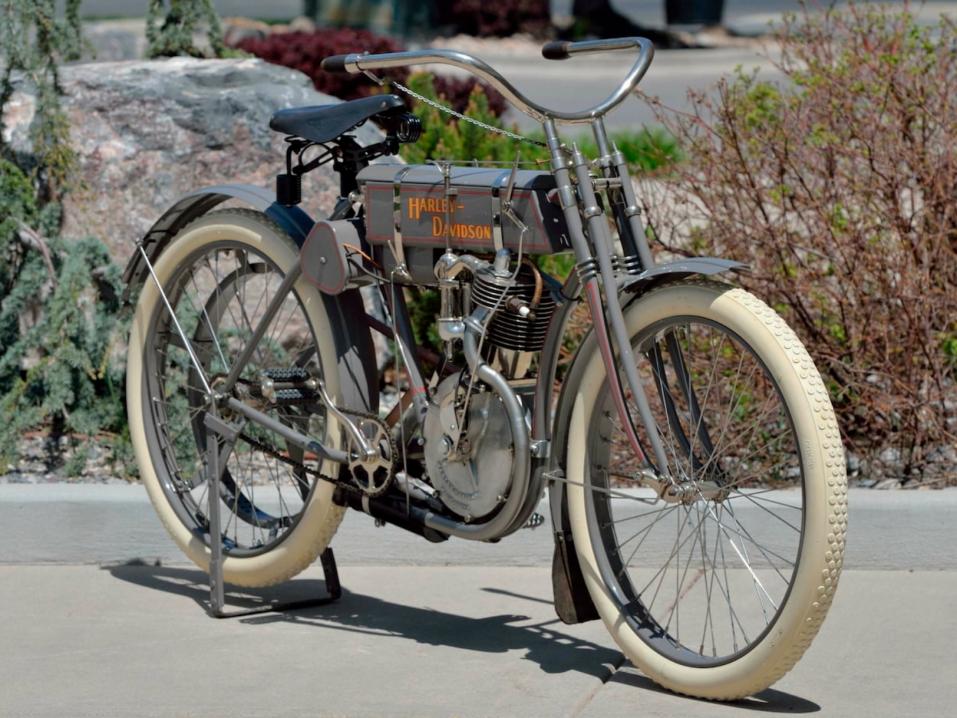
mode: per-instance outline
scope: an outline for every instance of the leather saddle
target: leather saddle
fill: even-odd
[[[270,121],[270,129],[320,143],[329,142],[354,129],[373,116],[393,110],[405,107],[403,100],[395,94],[381,94],[334,104],[284,109],[275,113]]]

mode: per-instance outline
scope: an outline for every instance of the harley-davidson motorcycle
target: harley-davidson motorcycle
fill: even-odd
[[[601,618],[626,656],[657,683],[684,694],[728,700],[761,691],[786,673],[810,644],[829,609],[841,571],[847,515],[844,451],[825,384],[795,333],[762,301],[732,283],[742,264],[714,257],[655,262],[627,162],[605,133],[604,116],[632,93],[652,62],[653,46],[644,38],[546,43],[545,59],[633,48],[639,56],[616,91],[597,106],[574,112],[549,109],[529,99],[486,63],[462,52],[433,50],[328,57],[321,66],[329,72],[366,73],[426,64],[447,64],[477,75],[543,128],[551,165],[541,171],[521,165],[374,162],[420,137],[423,127],[397,94],[379,94],[339,104],[280,110],[270,126],[287,137],[285,167],[272,192],[242,184],[194,191],[171,207],[140,242],[125,276],[137,298],[129,345],[127,398],[131,435],[143,481],[163,522],[180,548],[203,569],[219,554],[225,581],[250,588],[283,582],[309,566],[329,545],[348,507],[437,543],[452,538],[493,543],[545,520],[535,511],[546,495],[554,541],[553,578],[556,612],[567,623]],[[303,175],[330,161],[340,177],[339,199],[330,217],[315,222],[300,207]],[[417,336],[408,301],[426,291],[438,296],[431,349]],[[590,158],[557,133],[559,124],[589,125],[599,156]],[[542,256],[572,253],[575,267],[563,282],[548,274]],[[382,140],[360,145],[354,130],[369,120],[383,129]]]

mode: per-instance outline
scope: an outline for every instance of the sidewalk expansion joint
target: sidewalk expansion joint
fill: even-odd
[[[610,666],[607,674],[602,677],[600,683],[592,688],[575,706],[569,716],[569,718],[580,718],[587,707],[599,692],[623,666],[626,660],[624,654],[619,653],[618,657]]]

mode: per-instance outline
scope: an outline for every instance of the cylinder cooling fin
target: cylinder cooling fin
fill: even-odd
[[[542,281],[537,275],[537,270],[525,263],[513,281],[510,274],[502,277],[490,270],[476,273],[473,280],[471,296],[474,305],[497,310],[490,322],[486,335],[486,342],[501,348],[529,352],[537,352],[543,348],[549,324],[556,307],[555,300],[548,289],[542,289]],[[523,316],[516,311],[510,311],[507,307],[516,305],[515,299],[532,310],[528,316]]]

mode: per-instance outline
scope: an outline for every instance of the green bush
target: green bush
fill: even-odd
[[[474,159],[481,161],[506,162],[514,160],[517,148],[526,156],[534,154],[536,159],[543,156],[538,147],[524,143],[519,147],[515,141],[505,136],[491,132],[471,123],[459,121],[429,104],[417,102],[411,111],[422,120],[423,132],[419,142],[402,146],[401,156],[407,162],[413,164],[423,163],[430,159],[452,159],[463,162]],[[468,117],[500,129],[504,124],[490,111],[487,96],[477,84],[473,89],[464,113]],[[409,88],[424,97],[447,105],[447,99],[436,92],[434,78],[430,73],[415,73],[409,79]]]
[[[0,279],[4,291],[0,303],[0,414],[5,418],[0,427],[0,470],[16,458],[17,442],[24,431],[46,425],[56,434],[91,436],[104,431],[115,433],[123,430],[122,374],[112,354],[114,339],[119,336],[121,275],[103,243],[91,238],[67,242],[58,238],[48,239],[30,227],[54,231],[60,221],[54,204],[38,210],[27,175],[8,162],[0,162],[0,211],[5,218],[0,225]]]
[[[864,459],[864,471],[907,479],[957,477],[957,468],[946,457],[957,441],[957,256],[957,24],[945,18],[933,27],[922,27],[911,12],[864,5],[789,18],[781,30],[778,69],[786,83],[773,83],[740,71],[713,90],[696,96],[690,114],[662,116],[689,156],[670,188],[670,201],[648,209],[659,237],[674,251],[727,255],[751,265],[738,280],[778,309],[802,337],[826,379],[847,444]]]
[[[147,18],[146,32],[148,45],[147,56],[151,58],[184,55],[196,57],[204,57],[208,55],[218,58],[242,55],[224,45],[222,26],[210,0],[168,0],[168,9],[164,0],[150,0]],[[209,53],[198,47],[194,41],[194,35],[201,24],[206,24]]]
[[[0,417],[0,474],[16,459],[22,433],[44,426],[56,440],[65,435],[76,445],[78,438],[103,432],[122,433],[124,425],[121,371],[113,356],[113,339],[120,335],[120,273],[103,243],[91,238],[68,242],[60,237],[60,198],[71,188],[76,157],[69,143],[68,122],[60,104],[58,62],[78,57],[81,43],[77,0],[68,0],[63,18],[58,20],[53,1],[0,0],[0,115],[12,95],[14,73],[21,73],[37,96],[36,114],[30,129],[32,156],[16,156],[0,142]],[[68,474],[81,470],[85,451],[74,451]],[[55,463],[62,457],[55,449],[51,457]]]
[[[541,144],[520,142],[470,123],[461,121],[426,103],[417,102],[412,110],[422,121],[424,129],[422,137],[417,143],[403,146],[401,156],[408,163],[421,163],[431,159],[449,159],[463,163],[473,160],[497,162],[513,162],[518,152],[523,162],[536,163],[546,170],[549,165],[548,149]],[[677,139],[665,129],[660,127],[610,133],[610,140],[621,150],[632,169],[649,171],[667,168],[680,160],[682,155]],[[464,115],[497,128],[506,128],[505,124],[491,109],[481,85],[476,85],[472,90]],[[448,106],[447,98],[436,92],[434,77],[429,73],[415,73],[409,79],[409,88],[426,98]],[[571,139],[577,143],[587,157],[597,156],[597,148],[591,135],[582,135]],[[525,135],[539,143],[544,143],[544,133],[537,131]],[[512,132],[518,132],[517,127],[511,127]]]

